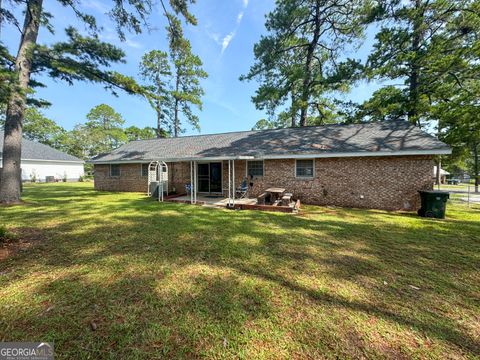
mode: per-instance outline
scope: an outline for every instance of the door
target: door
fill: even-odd
[[[197,172],[198,180],[198,192],[204,192],[209,193],[210,191],[210,175],[209,164],[207,163],[199,163],[198,166],[198,174]]]
[[[218,162],[219,163],[210,163],[210,192],[213,193],[221,193],[222,191],[222,164]]]
[[[198,184],[198,192],[205,193],[222,193],[222,163],[218,162],[211,163],[198,163]]]

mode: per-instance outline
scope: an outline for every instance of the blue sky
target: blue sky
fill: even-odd
[[[190,9],[198,19],[198,25],[185,27],[186,37],[190,39],[195,54],[199,55],[209,76],[202,84],[206,93],[203,99],[203,111],[199,113],[200,119],[201,133],[209,133],[248,130],[260,119],[265,117],[264,113],[256,110],[250,99],[258,85],[254,82],[247,83],[238,81],[239,76],[246,73],[253,62],[253,46],[265,32],[264,23],[266,13],[273,9],[275,0],[200,0]],[[147,126],[155,126],[155,115],[145,100],[119,92],[118,98],[112,95],[98,84],[77,83],[73,86],[43,78],[48,88],[38,90],[37,96],[52,102],[52,106],[44,110],[45,114],[67,129],[71,129],[74,125],[85,121],[85,116],[91,108],[104,102],[111,106],[125,118],[126,125]],[[129,34],[125,42],[120,42],[108,17],[104,15],[111,1],[91,0],[81,0],[83,9],[96,16],[98,21],[104,28],[101,36],[103,40],[111,42],[123,48],[127,55],[126,64],[115,65],[115,69],[128,75],[137,76],[139,59],[146,52],[153,49],[168,50],[165,38],[165,20],[158,9],[154,9],[150,21],[154,30],[137,36]],[[48,43],[63,39],[63,29],[72,24],[82,31],[83,26],[77,23],[71,10],[59,6],[56,1],[45,1],[46,9],[53,14],[56,33],[53,37],[43,28],[39,37],[39,43]],[[359,83],[346,98],[359,101],[366,99],[380,85],[376,84]],[[1,35],[3,40],[15,53],[18,42],[18,31],[12,28],[3,28]],[[350,56],[365,59],[372,42],[373,32],[369,31],[363,46],[359,49],[351,49]],[[194,134],[198,132],[187,127],[187,134]]]

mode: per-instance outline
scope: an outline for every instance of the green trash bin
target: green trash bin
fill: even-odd
[[[432,190],[428,191],[419,191],[421,198],[421,207],[418,211],[418,215],[425,217],[434,218],[438,218],[442,219],[445,218],[446,204],[449,197],[449,192],[445,191],[439,191]]]

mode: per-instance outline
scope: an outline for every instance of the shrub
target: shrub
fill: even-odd
[[[64,174],[62,181],[63,179],[63,182],[67,182],[67,174],[65,171]]]
[[[78,181],[80,182],[84,182],[85,180],[84,176],[80,176]]]

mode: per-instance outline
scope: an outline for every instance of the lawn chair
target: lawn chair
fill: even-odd
[[[247,194],[248,187],[247,182],[247,178],[244,178],[242,182],[240,187],[237,188],[235,192],[235,196],[236,198],[241,199],[246,198]]]
[[[190,195],[191,193],[191,188],[192,190],[191,184],[185,184],[185,188],[187,195]]]

